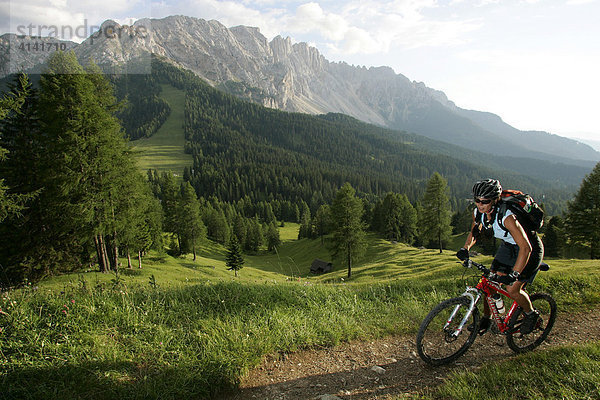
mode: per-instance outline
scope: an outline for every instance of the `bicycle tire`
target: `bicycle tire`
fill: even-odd
[[[455,360],[467,351],[474,341],[477,336],[480,316],[476,306],[457,337],[452,336],[452,332],[455,332],[457,327],[460,323],[468,310],[472,300],[466,296],[455,297],[442,302],[432,309],[422,322],[416,337],[417,351],[421,359],[427,363],[434,366],[446,364]],[[456,306],[459,306],[454,318],[450,318]],[[470,331],[466,328],[470,325],[475,328]],[[450,324],[445,330],[444,327],[448,321]]]
[[[515,353],[522,353],[530,351],[539,346],[548,336],[555,322],[557,311],[557,306],[555,301],[550,294],[544,293],[534,293],[530,297],[533,307],[540,312],[540,320],[537,325],[531,333],[523,335],[519,332],[519,327],[524,317],[520,307],[515,313],[511,319],[511,324],[512,328],[507,335],[507,344]]]

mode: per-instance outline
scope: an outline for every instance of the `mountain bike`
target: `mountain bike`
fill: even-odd
[[[524,318],[524,314],[521,307],[511,298],[509,294],[499,283],[492,280],[493,276],[490,270],[483,265],[468,259],[461,264],[467,268],[476,268],[483,273],[475,287],[468,286],[461,296],[445,300],[432,309],[420,325],[416,340],[418,354],[427,363],[433,365],[440,365],[452,362],[466,352],[475,340],[479,333],[479,325],[480,317],[477,305],[482,298],[488,303],[492,314],[490,331],[496,334],[505,335],[508,346],[516,353],[521,353],[533,350],[545,340],[553,327],[556,318],[557,306],[552,296],[546,293],[536,293],[529,296],[534,308],[541,314],[531,333],[525,334],[520,333],[520,326]],[[504,314],[496,305],[497,301],[494,297],[500,298],[497,293],[513,301],[509,311]],[[540,267],[532,276],[524,286],[532,283],[538,271],[547,271],[550,267],[543,262]]]

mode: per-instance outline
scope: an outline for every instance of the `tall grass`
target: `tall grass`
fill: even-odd
[[[346,270],[339,269],[328,275],[306,278],[311,259],[322,249],[318,241],[295,241],[291,236],[276,254],[249,257],[238,279],[225,270],[222,247],[210,244],[200,252],[198,262],[157,255],[146,261],[142,270],[128,270],[127,275],[109,276],[93,273],[59,277],[38,286],[0,294],[0,392],[4,397],[19,399],[207,398],[238,383],[242,376],[266,355],[314,347],[329,346],[352,339],[370,339],[391,334],[414,333],[425,314],[441,300],[458,295],[464,290],[461,267],[455,263],[452,252],[440,253],[391,244],[372,238],[368,257],[354,268],[354,279],[342,281]],[[600,303],[600,273],[592,262],[557,260],[549,273],[541,274],[531,291],[547,290],[556,297],[561,311]],[[299,274],[284,263],[298,265]]]
[[[566,400],[585,399],[600,399],[600,342],[585,345],[573,346],[568,346],[526,354],[507,361],[487,365],[477,372],[464,372],[455,374],[431,396],[434,398],[447,399],[476,400],[549,399],[562,399]]]
[[[361,287],[312,285],[305,283],[283,283],[243,284],[234,282],[198,285],[178,288],[142,287],[129,288],[120,284],[105,284],[93,287],[83,280],[61,293],[27,290],[5,293],[1,301],[0,363],[3,367],[0,382],[5,394],[14,398],[77,398],[89,396],[96,398],[170,398],[182,396],[206,398],[223,389],[235,385],[243,373],[260,362],[264,355],[276,352],[287,352],[314,346],[329,346],[344,340],[373,337],[410,330],[417,322],[415,316],[423,313],[427,305],[421,300],[430,288],[412,285],[378,285]],[[437,301],[439,296],[434,296],[429,303]]]
[[[128,287],[117,281],[93,285],[83,279],[59,292],[29,289],[4,293],[1,300],[0,339],[1,388],[9,398],[49,399],[93,398],[104,399],[170,398],[183,397],[207,398],[222,390],[234,386],[245,372],[257,365],[265,354],[294,351],[303,348],[333,345],[341,341],[379,337],[383,335],[414,332],[423,317],[433,305],[443,299],[457,294],[457,283],[446,279],[435,281],[411,280],[365,285],[321,285],[305,281],[249,283],[230,282],[210,283],[169,288],[153,285]],[[569,287],[547,279],[543,284],[552,285],[560,302],[571,295]],[[581,283],[581,291],[598,291],[598,278]]]

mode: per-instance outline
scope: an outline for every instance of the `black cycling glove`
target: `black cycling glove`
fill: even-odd
[[[457,258],[463,261],[469,258],[469,252],[467,249],[463,248],[461,248],[456,254]]]
[[[496,274],[492,275],[490,278],[491,280],[508,285],[512,284],[514,282],[519,278],[520,274],[520,273],[516,271],[513,271],[509,274],[504,276],[500,276]]]

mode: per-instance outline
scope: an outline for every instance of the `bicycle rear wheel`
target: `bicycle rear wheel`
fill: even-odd
[[[519,307],[511,319],[512,330],[507,334],[507,343],[510,348],[517,353],[521,353],[530,351],[537,347],[546,339],[552,328],[556,319],[557,307],[555,300],[549,294],[543,293],[537,293],[530,296],[533,306],[540,314],[540,318],[534,329],[531,333],[524,335],[520,333],[519,327],[523,320],[524,314]]]
[[[424,319],[419,329],[416,340],[418,354],[427,363],[433,365],[442,365],[453,361],[465,353],[472,344],[477,336],[479,323],[479,310],[475,308],[460,331],[456,330],[468,312],[471,301],[469,297],[463,296],[446,300],[436,306]],[[467,328],[471,324],[473,328],[470,332]]]

